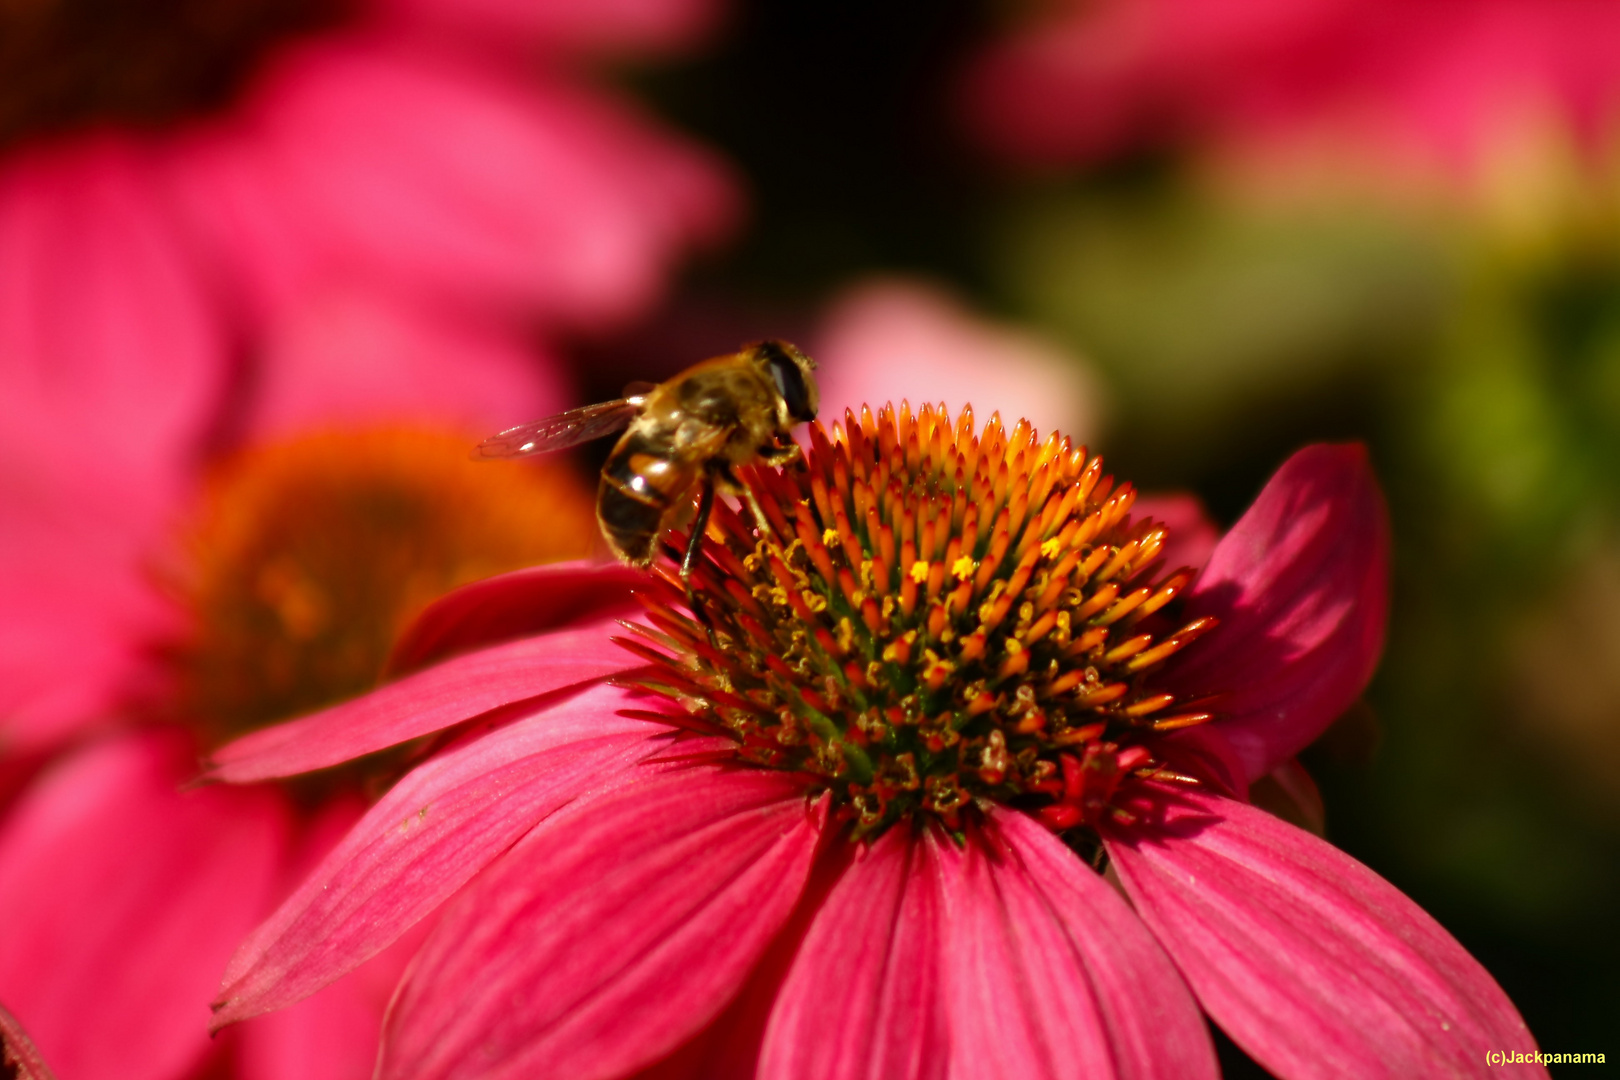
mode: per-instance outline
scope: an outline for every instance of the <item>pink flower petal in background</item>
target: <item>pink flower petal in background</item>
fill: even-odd
[[[691,244],[716,238],[730,223],[736,195],[716,163],[685,145],[655,133],[629,109],[542,75],[520,80],[491,67],[358,34],[288,52],[244,112],[191,139],[172,175],[178,197],[201,234],[248,282],[250,310],[269,312],[326,275],[349,276],[477,309],[520,310],[553,325],[594,326],[628,315],[654,298],[667,271]]]
[[[208,777],[239,784],[323,768],[459,724],[489,711],[638,667],[636,660],[608,639],[616,624],[606,621],[537,638],[527,638],[459,657],[385,685],[373,693],[294,721],[253,732],[211,753]]]
[[[15,1080],[56,1080],[24,1029],[6,1009],[0,1006],[0,1065],[7,1066],[13,1069]]]
[[[969,116],[985,142],[1014,157],[1046,162],[1092,160],[1135,144],[1188,140],[1242,153],[1271,148],[1310,152],[1335,145],[1376,170],[1440,172],[1463,179],[1517,138],[1526,124],[1551,128],[1595,151],[1611,138],[1620,109],[1620,8],[1591,0],[1503,0],[1414,4],[1393,0],[1286,2],[1269,0],[1108,0],[1051,5],[1044,17],[986,54],[966,89]]]
[[[377,1054],[379,1020],[385,1009],[387,996],[356,980],[343,979],[307,1001],[244,1025],[236,1033],[236,1065],[233,1075],[243,1080],[354,1080],[368,1076]]]
[[[413,935],[312,998],[277,1014],[238,1027],[222,1041],[235,1063],[234,1075],[246,1080],[350,1080],[367,1075],[375,1059],[382,1016],[392,989],[419,939]],[[282,892],[305,876],[360,817],[364,807],[358,798],[340,796],[326,802],[302,828],[295,853],[283,870]]]
[[[206,411],[223,391],[221,329],[159,208],[149,155],[133,143],[110,137],[38,150],[0,172],[0,439],[0,611],[0,746],[24,750],[46,746],[102,713],[145,667],[126,642],[164,627],[166,611],[140,578],[142,554],[163,528],[203,433]]]
[[[1129,829],[1105,823],[1102,835],[1135,911],[1169,952],[1210,1016],[1250,1055],[1276,1074],[1292,1078],[1392,1078],[1499,1074],[1483,1064],[1483,1050],[1534,1051],[1534,1042],[1512,1004],[1486,972],[1439,924],[1383,879],[1332,846],[1251,806],[1187,789],[1158,799],[1153,822]],[[1541,1066],[1505,1066],[1500,1075],[1546,1076]]]
[[[902,1077],[941,1080],[948,1075],[946,985],[943,978],[945,901],[938,843],[931,838],[914,838],[908,829],[893,829],[854,858],[816,914],[772,1007],[759,1060],[759,1080],[790,1080],[810,1076],[832,1080],[884,1080]]]
[[[1361,694],[1381,654],[1387,610],[1389,543],[1387,515],[1364,449],[1357,445],[1317,445],[1298,452],[1281,467],[1250,508],[1217,545],[1201,575],[1187,593],[1187,617],[1214,615],[1221,620],[1219,630],[1166,672],[1165,688],[1190,697],[1218,692],[1219,731],[1245,763],[1252,782],[1307,746]]]
[[[544,822],[449,908],[403,983],[387,1024],[377,1075],[384,1080],[420,1080],[473,1075],[494,1080],[543,1075],[598,1080],[648,1065],[712,1019],[732,997],[798,900],[820,838],[823,815],[807,807],[802,782],[783,774],[683,767],[581,802]]]
[[[525,344],[493,322],[461,313],[436,311],[429,304],[401,304],[399,298],[353,282],[335,282],[330,286],[301,293],[266,330],[261,348],[262,364],[246,424],[249,436],[264,437],[341,424],[415,422],[492,431],[560,411],[575,403],[560,360]]]
[[[992,830],[971,839],[960,859],[947,860],[951,947],[945,964],[944,983],[952,995],[951,1052],[956,1063],[972,1063],[973,1075],[998,1080],[1157,1076],[1193,1079],[1218,1077],[1213,1048],[1196,1002],[1161,948],[1110,886],[1042,825],[1022,813],[997,808],[991,815]]]
[[[1026,417],[1044,434],[1057,429],[1082,444],[1098,434],[1101,418],[1102,386],[1082,361],[1030,331],[991,322],[969,310],[960,300],[937,286],[904,279],[877,279],[854,287],[832,302],[809,349],[820,365],[821,415],[831,421],[841,418],[846,409],[911,399],[913,409],[924,403],[916,395],[926,393],[928,402],[944,401],[953,411],[972,404],[981,423],[997,410],[1009,424]]]
[[[9,813],[0,832],[0,987],[0,997],[25,1025],[62,1080],[153,1080],[178,1075],[208,1052],[206,1003],[224,959],[264,908],[287,843],[288,820],[281,802],[271,792],[225,788],[179,793],[186,766],[183,748],[165,735],[130,735],[91,747],[55,765]]]
[[[38,148],[0,169],[0,382],[0,444],[6,460],[21,452],[51,472],[131,475],[167,491],[189,465],[206,416],[224,387],[222,328],[204,284],[166,214],[151,150],[132,140],[109,134],[94,139]],[[114,499],[143,493],[117,491]]]
[[[668,732],[661,726],[615,716],[616,710],[636,701],[628,691],[600,686],[436,757],[411,773],[378,802],[267,921],[244,942],[226,970],[216,1008],[215,1027],[284,1006],[309,995],[378,953],[435,908],[550,813],[660,748],[648,739]]]

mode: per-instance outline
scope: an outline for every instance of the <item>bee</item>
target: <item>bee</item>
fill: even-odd
[[[690,511],[693,490],[700,494],[679,572],[693,611],[707,627],[708,621],[693,593],[691,578],[717,492],[746,500],[763,535],[772,531],[752,492],[732,471],[747,464],[786,465],[800,459],[801,449],[788,434],[794,425],[816,419],[819,397],[811,359],[789,343],[769,339],[696,364],[663,383],[633,385],[621,399],[586,406],[504,431],[480,443],[471,454],[476,459],[504,459],[562,450],[625,429],[602,469],[597,502],[598,523],[613,553],[626,564],[646,568],[654,558],[658,538]]]

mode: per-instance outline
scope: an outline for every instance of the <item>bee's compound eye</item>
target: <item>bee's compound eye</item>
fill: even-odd
[[[814,392],[808,384],[804,370],[799,361],[779,343],[773,341],[764,343],[759,347],[769,367],[777,389],[787,406],[789,414],[797,421],[806,422],[816,419],[816,404]]]

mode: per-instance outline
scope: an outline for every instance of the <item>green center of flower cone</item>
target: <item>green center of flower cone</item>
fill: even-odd
[[[0,0],[0,145],[25,137],[101,123],[159,125],[222,105],[236,93],[270,48],[289,37],[330,25],[342,19],[351,5],[343,0],[49,0]]]
[[[806,461],[783,470],[753,469],[744,475],[770,524],[769,536],[728,507],[717,506],[693,584],[716,637],[682,610],[684,594],[670,569],[647,605],[656,630],[624,643],[660,667],[644,684],[682,704],[681,726],[731,737],[741,762],[809,774],[856,822],[856,833],[870,835],[906,819],[932,815],[954,830],[966,808],[984,800],[1030,807],[1058,831],[1096,822],[1126,776],[1166,774],[1149,749],[1152,736],[1212,718],[1150,685],[1156,669],[1215,623],[1209,617],[1179,625],[1169,614],[1194,573],[1182,567],[1153,578],[1168,533],[1163,525],[1130,516],[1136,493],[1103,474],[1101,460],[1056,434],[1040,443],[1027,421],[1006,432],[995,416],[976,437],[970,408],[953,422],[942,404],[912,415],[905,404],[825,429],[812,424]]]

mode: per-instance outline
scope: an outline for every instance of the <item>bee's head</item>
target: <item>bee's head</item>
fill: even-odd
[[[812,421],[816,418],[819,402],[819,392],[813,373],[815,362],[793,345],[779,340],[767,340],[753,346],[756,359],[767,369],[790,418],[795,423]]]

